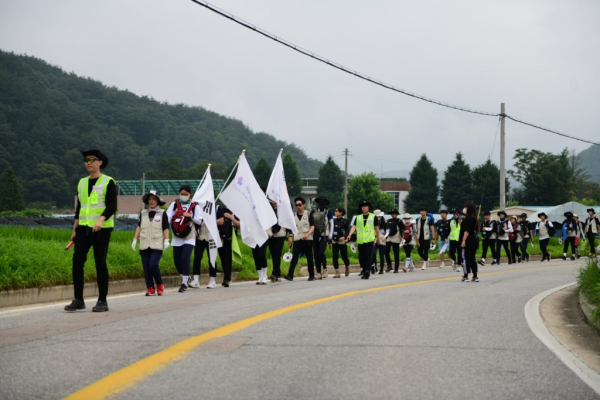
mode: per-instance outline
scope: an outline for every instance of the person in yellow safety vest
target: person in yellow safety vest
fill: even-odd
[[[359,260],[362,272],[361,273],[361,279],[369,279],[370,275],[370,270],[371,258],[373,246],[379,244],[379,236],[375,231],[375,215],[370,212],[372,205],[367,201],[365,200],[359,203],[359,209],[360,215],[358,215],[347,237],[348,243],[351,239],[352,235],[356,230],[357,236],[357,240]]]
[[[93,246],[99,296],[96,306],[91,310],[95,312],[104,312],[109,310],[107,303],[108,284],[109,278],[106,260],[109,243],[114,224],[114,215],[117,209],[117,191],[114,179],[100,172],[108,166],[108,157],[98,150],[80,151],[84,157],[84,163],[89,175],[79,181],[77,191],[77,206],[75,214],[75,220],[71,239],[74,243],[73,268],[74,300],[63,309],[71,312],[86,309],[83,297],[84,277],[84,267],[90,247]]]
[[[460,211],[455,208],[451,210],[453,217],[450,221],[449,225],[450,227],[450,234],[449,238],[450,242],[450,249],[449,253],[451,258],[453,262],[453,270],[458,272],[462,272],[462,268],[458,268],[462,263],[462,257],[459,245],[460,225],[460,220],[461,218]]]

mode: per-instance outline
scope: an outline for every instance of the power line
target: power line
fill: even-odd
[[[600,146],[600,143],[594,142],[564,134],[513,118],[505,114],[492,113],[461,107],[423,96],[394,86],[373,78],[354,70],[347,68],[340,64],[318,55],[308,50],[296,45],[246,21],[239,18],[228,12],[202,0],[190,0],[193,2],[237,23],[238,24],[302,54],[337,69],[372,83],[402,94],[437,105],[465,112],[487,116],[504,116],[516,122],[565,137],[576,140]]]

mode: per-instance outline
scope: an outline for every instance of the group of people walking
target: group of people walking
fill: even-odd
[[[401,217],[397,209],[389,209],[390,218],[386,220],[381,210],[372,211],[372,204],[366,200],[359,202],[357,216],[350,222],[343,207],[329,208],[329,201],[324,195],[315,198],[315,206],[309,213],[304,197],[294,198],[296,234],[276,224],[267,230],[268,241],[251,249],[259,278],[257,284],[264,285],[268,282],[293,281],[299,258],[306,256],[310,282],[328,277],[326,251],[328,246],[332,250],[334,278],[341,278],[339,258],[344,263],[344,276],[349,276],[348,245],[358,252],[361,279],[369,279],[372,274],[388,272],[414,271],[415,267],[412,255],[415,246],[422,261],[421,269],[425,270],[429,263],[429,251],[439,251],[441,269],[445,266],[446,257],[450,258],[454,270],[463,273],[462,281],[478,282],[478,264],[484,266],[489,248],[493,265],[500,265],[500,254],[503,249],[510,264],[529,260],[528,243],[533,243],[535,231],[539,232],[539,241],[543,261],[552,259],[547,250],[549,240],[558,230],[543,212],[538,214],[540,220],[533,229],[524,213],[509,219],[505,211],[497,212],[498,220],[492,220],[490,211],[484,212],[484,221],[479,225],[476,205],[468,201],[461,209],[441,210],[438,222],[423,206],[415,220],[407,213]],[[188,185],[181,185],[178,198],[163,211],[164,202],[157,191],[150,191],[141,198],[147,208],[141,211],[131,247],[136,250],[138,246],[147,287],[146,296],[163,295],[164,289],[159,264],[164,251],[172,246],[174,264],[182,279],[179,292],[184,293],[189,288],[199,288],[200,266],[205,252],[209,258],[209,290],[216,287],[216,266],[211,262],[210,253],[216,246],[203,219],[203,210],[192,199],[192,188]],[[74,299],[64,310],[75,311],[86,308],[83,298],[84,267],[89,249],[93,247],[97,276],[99,296],[94,312],[107,312],[108,274],[106,258],[117,205],[117,194],[115,180],[101,172],[108,164],[108,158],[98,150],[81,151],[89,176],[81,179],[78,185],[78,199],[74,226],[71,239],[74,244],[73,267]],[[599,232],[600,222],[593,209],[587,209],[589,216],[584,222],[568,211],[561,226],[564,249],[562,258],[566,260],[569,245],[572,259],[580,257],[579,240],[587,238],[590,242],[590,253],[595,256],[595,239]],[[231,282],[232,262],[232,240],[235,229],[240,229],[240,220],[225,206],[217,206],[215,217],[222,246],[217,249],[224,275],[222,285],[227,288]],[[291,258],[287,274],[282,275],[281,262],[286,239]],[[267,276],[267,247],[272,259],[272,274]],[[482,253],[480,261],[475,259],[479,244],[479,233],[482,237]],[[400,268],[400,247],[405,255],[404,267]],[[277,202],[270,202],[277,216]]]

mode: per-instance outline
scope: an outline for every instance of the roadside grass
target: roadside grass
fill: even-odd
[[[600,270],[598,267],[598,258],[593,258],[588,261],[587,265],[579,270],[579,274],[577,280],[579,284],[579,291],[584,295],[588,302],[596,307],[592,314],[592,322],[596,322],[600,321]]]
[[[68,251],[63,250],[70,240],[71,230],[63,229],[33,228],[8,226],[0,228],[0,290],[47,287],[72,283],[72,262],[73,248]],[[134,231],[113,231],[107,258],[110,280],[144,278],[139,253],[130,249]],[[256,272],[251,249],[242,243],[238,235],[238,241],[242,254],[242,265],[233,264],[233,270],[238,272],[238,280],[250,280],[259,277]],[[173,262],[172,250],[168,249],[163,255],[160,264],[162,275],[178,275]],[[96,276],[93,254],[90,250],[85,270],[85,282],[95,282]],[[556,238],[552,238],[548,248],[554,258],[560,257],[563,251]],[[208,273],[208,259],[205,253],[200,267],[203,274]],[[352,252],[348,248],[348,256],[351,264],[358,264],[358,254]],[[537,240],[535,246],[527,248],[530,254],[541,254]],[[306,257],[301,257],[295,273],[300,274],[300,267],[307,265]],[[332,251],[326,248],[327,265],[332,268]],[[272,272],[272,263],[269,251],[267,249],[268,273]],[[430,259],[440,259],[437,250],[428,252]],[[282,261],[281,265],[282,273],[287,273],[290,264]],[[412,252],[413,259],[418,262],[422,261],[415,248]],[[401,247],[400,252],[401,262],[405,261],[404,251]],[[219,259],[217,259],[217,271],[222,272]],[[481,246],[476,255],[479,259],[481,253]],[[287,244],[284,244],[283,253],[287,251]],[[488,260],[492,256],[488,253]],[[344,265],[340,258],[340,265]]]

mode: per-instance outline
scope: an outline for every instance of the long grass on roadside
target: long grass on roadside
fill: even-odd
[[[596,308],[592,314],[592,319],[594,323],[600,320],[600,270],[598,267],[598,262],[597,258],[593,258],[588,261],[587,265],[579,270],[579,274],[577,280],[579,284],[579,291],[583,294],[590,304],[596,306]]]

